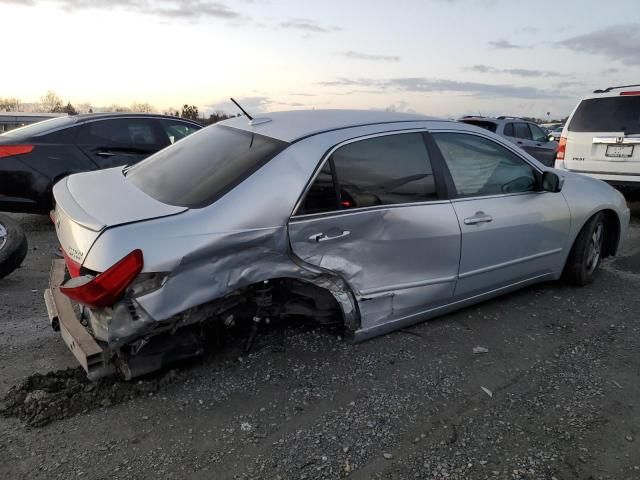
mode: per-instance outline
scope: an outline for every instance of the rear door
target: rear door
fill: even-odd
[[[462,232],[462,246],[459,276],[455,292],[456,298],[465,298],[522,281],[551,274],[558,271],[566,246],[570,224],[570,215],[568,207],[562,194],[538,191],[538,171],[520,156],[491,139],[473,134],[458,132],[433,132],[433,136],[448,168],[458,197],[452,201]]]
[[[157,120],[150,118],[112,118],[92,121],[80,126],[76,141],[79,148],[100,168],[107,168],[134,164],[170,144],[167,138],[162,132]]]
[[[554,164],[558,144],[554,141],[549,141],[547,133],[535,124],[529,123],[528,126],[531,132],[531,140],[530,145],[524,148],[527,152],[546,166],[553,166]]]
[[[289,224],[290,241],[293,253],[306,262],[341,275],[354,291],[358,300],[363,320],[363,328],[372,327],[392,317],[399,318],[417,313],[428,306],[447,302],[453,296],[460,252],[460,230],[453,207],[442,192],[437,169],[428,156],[422,132],[380,135],[343,144],[330,154],[314,179]]]
[[[624,175],[640,175],[640,95],[617,95],[619,96],[586,99],[581,102],[571,118],[567,128],[567,142],[564,161],[565,167],[571,170],[587,173],[605,173]]]

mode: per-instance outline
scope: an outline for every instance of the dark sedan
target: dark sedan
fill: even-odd
[[[52,187],[60,179],[70,174],[119,166],[133,164],[202,128],[199,123],[179,118],[159,115],[126,113],[128,114],[90,114],[55,118],[10,131],[0,136],[0,210],[13,212],[36,213],[47,213],[52,207]]]

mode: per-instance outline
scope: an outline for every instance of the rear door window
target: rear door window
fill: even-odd
[[[503,134],[507,136],[514,137],[514,130],[513,123],[509,123],[504,126]]]
[[[640,133],[640,96],[620,96],[614,97],[598,98],[583,100],[577,108],[567,129],[572,132],[623,132],[627,134],[636,134]]]
[[[158,152],[127,170],[127,178],[143,192],[163,203],[190,208],[201,208],[209,205],[282,151],[288,144],[284,142],[243,130],[217,125],[196,133]]]
[[[308,191],[299,213],[309,213],[376,206],[430,201],[437,199],[436,184],[424,140],[421,133],[410,133],[382,136],[353,142],[339,148],[333,153]],[[337,182],[337,190],[334,183],[334,178]]]
[[[465,123],[476,126],[495,133],[497,127],[496,123],[490,121],[474,120],[462,120],[463,123]]]
[[[166,144],[166,142],[162,142],[156,131],[154,121],[150,119],[133,119],[124,118],[120,119],[108,119],[90,122],[81,126],[76,141],[79,145],[88,145],[100,147],[107,147],[125,149],[136,149],[148,151],[157,150]]]

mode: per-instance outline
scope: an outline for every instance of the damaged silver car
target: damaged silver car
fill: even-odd
[[[172,361],[196,355],[203,349],[199,329],[212,323],[224,328],[238,322],[260,323],[302,315],[321,322],[339,320],[350,337],[358,342],[528,285],[565,276],[579,286],[591,282],[603,257],[616,254],[627,231],[630,213],[622,196],[602,181],[546,167],[497,135],[470,125],[416,115],[369,111],[299,111],[274,113],[262,118],[237,117],[203,129],[133,166],[73,175],[55,185],[55,226],[65,259],[54,261],[50,288],[45,294],[50,320],[92,379],[120,371],[127,379],[155,370]]]

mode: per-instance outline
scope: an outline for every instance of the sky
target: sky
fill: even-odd
[[[601,0],[528,1],[516,0],[325,0],[312,2],[293,0],[0,0],[0,58],[0,97],[17,97],[24,102],[35,102],[50,89],[66,101],[103,106],[146,101],[161,110],[192,103],[205,113],[217,110],[236,113],[228,98],[234,97],[251,113],[296,109],[351,108],[408,111],[443,117],[502,114],[556,118],[568,115],[579,99],[596,88],[640,83],[640,0],[617,0],[613,9],[604,8]]]

